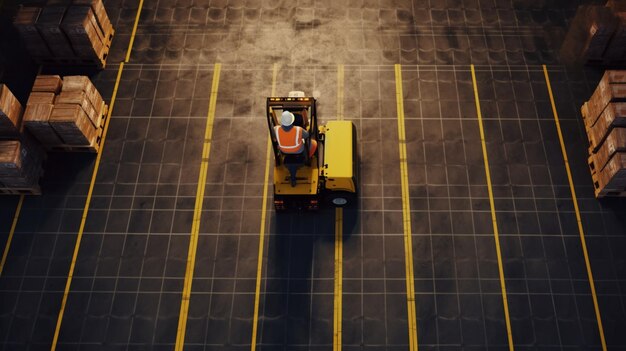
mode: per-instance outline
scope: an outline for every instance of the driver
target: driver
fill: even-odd
[[[284,111],[281,116],[281,126],[276,126],[275,129],[276,136],[279,146],[280,151],[284,154],[302,154],[305,148],[304,142],[310,135],[304,128],[294,125],[295,117],[290,111]],[[313,156],[317,147],[317,141],[311,138],[308,158]]]

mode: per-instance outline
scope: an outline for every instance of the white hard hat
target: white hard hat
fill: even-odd
[[[288,111],[284,111],[281,116],[281,125],[284,126],[288,126],[292,125],[295,119],[295,117],[292,113]]]

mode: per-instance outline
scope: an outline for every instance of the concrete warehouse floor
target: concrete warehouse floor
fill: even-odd
[[[595,200],[586,160],[586,136],[578,107],[589,98],[602,72],[594,69],[569,70],[559,64],[555,55],[579,1],[451,0],[258,1],[254,0],[147,0],[142,4],[136,34],[132,31],[140,4],[135,0],[105,0],[105,5],[116,32],[106,69],[91,76],[107,101],[111,102],[117,75],[122,72],[92,194],[88,191],[97,158],[87,154],[50,154],[42,182],[43,196],[25,196],[0,277],[0,342],[3,350],[40,350],[56,345],[59,350],[171,350],[176,345],[194,211],[201,214],[184,343],[185,350],[279,350],[330,350],[340,325],[343,350],[409,350],[409,327],[415,320],[420,350],[516,350],[601,349],[602,334],[609,350],[626,350],[626,206],[624,199]],[[334,120],[340,112],[357,125],[360,160],[359,205],[342,213],[342,290],[335,289],[336,211],[328,208],[315,213],[274,214],[270,195],[264,199],[267,135],[265,99],[274,89],[278,96],[298,89],[317,96],[320,120]],[[543,69],[546,64],[571,168],[596,294],[592,294],[571,193]],[[37,68],[18,50],[5,58],[3,78],[24,102]],[[401,188],[396,87],[402,87],[408,170],[408,198]],[[7,242],[20,197],[0,197],[0,243]],[[474,64],[491,179],[487,182],[471,69]],[[408,314],[406,261],[406,253],[412,253],[415,319]],[[212,92],[217,97],[208,160],[202,154]],[[403,202],[410,205],[412,248],[405,247]],[[203,162],[207,164],[203,206],[196,209],[196,195]],[[497,255],[488,189],[493,190],[501,259]],[[259,295],[256,291],[260,233],[265,232]],[[75,247],[77,254],[66,304],[62,304]],[[503,268],[509,318],[505,315],[499,263]],[[20,45],[14,36],[3,35],[3,48]],[[6,20],[16,4],[6,0],[2,11]],[[81,231],[82,213],[89,197],[89,211]],[[594,304],[595,296],[603,328],[601,334]],[[65,73],[57,68],[44,68],[43,73]],[[135,40],[127,64],[125,60],[131,39]],[[401,63],[401,82],[393,69]],[[253,325],[259,326],[253,343]]]

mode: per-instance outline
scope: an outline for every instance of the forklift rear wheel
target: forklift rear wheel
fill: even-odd
[[[327,199],[329,204],[335,207],[346,207],[351,205],[354,199],[354,194],[349,192],[337,191],[339,192],[333,192],[329,194]]]

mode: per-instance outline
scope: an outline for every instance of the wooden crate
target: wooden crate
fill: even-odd
[[[38,30],[37,31],[36,23],[41,13],[42,9],[41,7],[26,6],[21,6],[18,10],[13,22],[14,26],[18,32],[28,52],[35,57],[46,57],[51,55],[51,52]]]
[[[69,41],[65,34],[61,29],[61,24],[67,8],[66,6],[49,6],[44,7],[40,15],[37,20],[36,26],[44,40],[45,40],[53,55],[57,57],[74,57],[75,55],[72,49]]]
[[[6,85],[0,83],[0,138],[11,138],[19,134],[19,130],[22,118],[22,106]]]
[[[96,130],[86,114],[79,105],[61,104],[56,104],[50,117],[49,122],[53,128],[65,143],[71,145],[90,145],[94,135],[96,134]]]
[[[34,92],[51,92],[57,94],[61,91],[63,82],[60,76],[56,75],[38,75],[35,80],[32,90]]]

